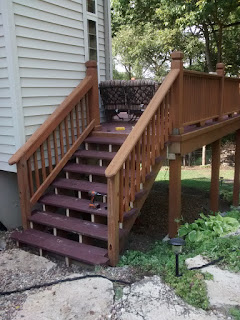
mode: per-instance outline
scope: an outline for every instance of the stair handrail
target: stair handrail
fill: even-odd
[[[28,219],[31,214],[31,210],[34,205],[47,189],[83,141],[100,122],[98,88],[97,65],[95,61],[88,61],[86,64],[86,76],[80,83],[38,129],[29,139],[9,160],[10,165],[17,164],[17,169],[18,183],[23,227],[28,228]]]

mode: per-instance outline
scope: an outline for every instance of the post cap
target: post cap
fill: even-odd
[[[97,68],[97,62],[94,60],[90,60],[85,63],[86,68]]]
[[[225,69],[225,67],[224,63],[217,63],[216,68],[217,69]]]
[[[172,51],[171,58],[174,60],[182,60],[184,56],[182,52],[180,51],[174,51],[173,53]]]

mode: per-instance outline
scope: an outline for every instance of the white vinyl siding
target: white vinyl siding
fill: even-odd
[[[6,42],[5,38],[6,28],[3,23],[2,8],[0,2],[0,169],[5,170],[9,169],[8,161],[12,154],[16,152],[15,133],[13,119],[13,114],[11,101],[11,97],[9,77],[8,62],[7,57]]]
[[[14,6],[14,15],[16,31],[18,58],[24,120],[25,134],[27,138],[39,127],[72,90],[74,89],[85,76],[85,59],[84,36],[83,10],[82,1],[60,0],[13,0]]]

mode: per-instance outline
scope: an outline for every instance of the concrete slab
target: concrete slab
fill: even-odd
[[[213,264],[212,266],[206,267],[201,269],[202,272],[208,272],[213,275],[214,279],[212,280],[206,280],[207,288],[209,297],[210,305],[220,307],[226,305],[236,306],[240,306],[240,273],[234,273],[230,272],[227,270],[223,270]],[[189,268],[194,267],[201,266],[209,262],[200,255],[196,256],[196,257],[186,260],[186,264]]]
[[[96,278],[92,279],[87,279],[79,280],[72,282],[64,283],[56,285],[44,290],[44,291],[33,294],[31,293],[24,304],[22,308],[13,319],[14,320],[32,319],[37,320],[79,320],[88,320],[107,319],[107,317],[110,313],[113,302],[113,287],[112,282],[101,278]],[[79,274],[75,274],[72,276],[79,276]]]

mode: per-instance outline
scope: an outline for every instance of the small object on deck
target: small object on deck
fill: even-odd
[[[115,130],[118,131],[124,131],[125,129],[125,127],[115,127]]]
[[[97,191],[89,191],[89,195],[91,196],[91,200],[89,204],[89,207],[94,209],[98,209],[100,208],[100,204],[98,203],[94,203],[95,196],[97,195],[101,195],[102,194],[95,192]]]

